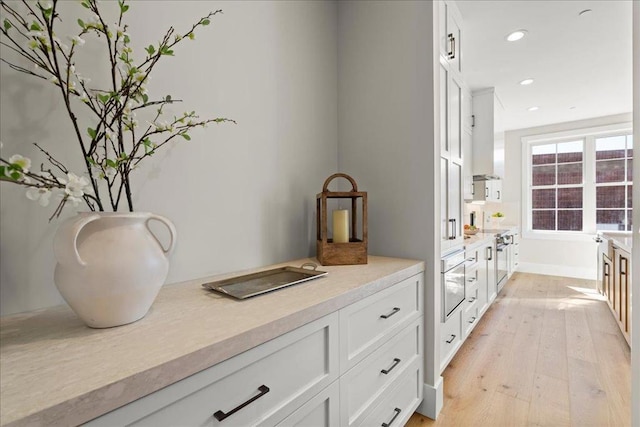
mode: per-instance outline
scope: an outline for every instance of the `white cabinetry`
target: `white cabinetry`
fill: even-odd
[[[89,422],[93,426],[130,425],[169,426],[224,425],[237,426],[264,425],[301,426],[316,425],[335,425],[350,426],[388,423],[394,417],[395,426],[404,424],[422,400],[423,338],[423,277],[422,273],[267,342]],[[406,391],[405,383],[416,384]]]
[[[440,55],[450,64],[452,69],[459,73],[462,73],[462,53],[463,49],[462,30],[462,20],[461,15],[454,2],[445,0],[439,9],[439,23],[440,33],[439,37],[440,41]]]
[[[472,145],[473,143],[473,124],[472,99],[471,91],[464,87],[463,86],[462,97],[462,134],[463,156],[463,196],[464,200],[469,201],[473,200],[474,196],[473,167],[472,161],[473,157]]]
[[[503,121],[504,107],[495,92],[494,88],[490,88],[473,92],[473,114],[475,118],[473,132],[473,171],[474,175],[492,175],[504,177],[504,134]]]
[[[495,242],[492,238],[481,241],[467,249],[465,253],[466,260],[465,269],[465,300],[456,311],[452,313],[446,321],[440,324],[440,372],[445,369],[460,347],[479,321],[497,295],[495,271]]]
[[[473,182],[473,191],[472,189],[473,196],[473,200],[480,201],[498,202],[502,202],[502,181],[499,179],[484,179],[484,177],[481,179],[475,179]]]
[[[518,231],[513,232],[508,234],[511,245],[510,246],[510,250],[508,253],[509,256],[508,261],[508,278],[517,270],[519,262],[519,255],[520,235]]]
[[[463,206],[462,202],[463,170],[462,123],[461,118],[462,96],[462,85],[457,75],[449,71],[449,66],[441,57],[440,80],[440,128],[441,174],[441,246],[443,252],[463,242]]]

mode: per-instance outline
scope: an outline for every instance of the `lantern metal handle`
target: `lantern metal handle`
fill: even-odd
[[[348,175],[343,173],[336,173],[327,178],[324,183],[323,188],[323,192],[329,192],[328,187],[330,182],[335,178],[341,177],[346,179],[349,180],[352,186],[352,192],[358,192],[357,185],[354,179]]]

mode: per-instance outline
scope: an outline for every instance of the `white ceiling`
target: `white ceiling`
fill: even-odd
[[[582,1],[578,0],[562,1],[469,1],[457,0],[457,4],[463,18],[464,30],[461,42],[463,49],[461,57],[464,79],[472,91],[492,86],[505,107],[505,130],[524,128],[622,113],[632,112],[632,1]],[[527,29],[527,36],[517,42],[506,42],[506,35],[517,29]],[[533,84],[524,87],[518,83],[526,78],[536,79]],[[538,111],[526,111],[531,105],[540,107]],[[592,9],[591,13],[578,15],[584,9]]]

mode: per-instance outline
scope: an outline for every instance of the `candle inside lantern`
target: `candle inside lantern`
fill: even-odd
[[[349,242],[349,210],[342,210],[338,209],[333,211],[333,243],[345,243]]]

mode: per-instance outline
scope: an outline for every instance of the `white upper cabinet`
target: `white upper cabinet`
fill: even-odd
[[[504,107],[495,92],[494,88],[489,88],[473,92],[473,113],[474,119],[472,151],[473,161],[473,175],[488,175],[504,177],[504,132],[503,123]]]
[[[463,158],[463,198],[467,201],[473,200],[474,196],[473,175],[473,154],[472,150],[473,140],[473,123],[472,100],[472,95],[470,90],[463,85],[462,96],[462,113],[461,117],[462,123],[462,136]]]
[[[472,199],[476,201],[502,202],[502,180],[496,179],[490,180],[474,180],[472,186],[472,195],[473,193]]]
[[[450,65],[452,70],[458,73],[462,73],[462,21],[461,14],[453,1],[443,1],[439,7],[440,47],[440,53]]]

